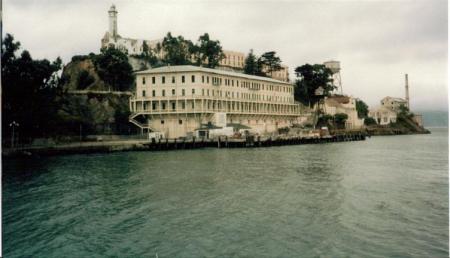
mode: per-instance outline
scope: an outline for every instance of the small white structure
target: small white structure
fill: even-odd
[[[164,133],[162,132],[149,132],[148,134],[148,138],[149,140],[153,140],[153,139],[157,141],[161,139],[165,138],[164,135]]]
[[[215,129],[210,129],[209,132],[209,137],[212,138],[223,136],[232,137],[234,134],[233,127],[225,127],[221,128]]]

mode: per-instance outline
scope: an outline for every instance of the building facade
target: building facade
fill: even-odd
[[[143,51],[144,41],[150,49],[155,50],[158,43],[161,44],[164,39],[151,40],[124,38],[118,34],[118,12],[114,4],[112,5],[108,12],[109,22],[109,29],[101,40],[101,47],[108,47],[112,46],[125,52],[129,55],[140,55]],[[246,55],[242,52],[227,50],[223,50],[224,58],[219,63],[219,68],[221,69],[233,71],[243,71]],[[275,79],[287,82],[289,81],[289,76],[288,67],[283,65],[281,70],[272,73],[271,77]],[[164,55],[164,51],[156,51],[156,56],[161,59]]]
[[[330,97],[326,97],[324,103],[324,112],[329,115],[333,116],[339,113],[347,114],[348,117],[345,123],[345,129],[358,129],[362,128],[364,124],[364,120],[359,118],[356,107],[356,99],[352,97],[346,96],[332,96]]]
[[[397,112],[392,109],[392,108],[384,106],[381,106],[374,109],[369,110],[369,117],[371,117],[380,125],[387,125],[391,123],[395,123],[397,120]]]
[[[401,106],[407,107],[407,101],[404,99],[400,98],[396,98],[387,96],[381,100],[381,104],[382,106],[387,108],[396,112],[399,112]]]
[[[300,103],[294,101],[294,89],[292,84],[268,78],[221,70],[186,65],[188,66],[169,66],[152,69],[136,73],[136,92],[130,101],[131,116],[130,121],[144,130],[163,133],[168,138],[174,138],[195,135],[195,131],[206,126],[231,125],[248,128],[253,132],[261,135],[274,133],[280,128],[288,127],[302,122],[305,109]]]

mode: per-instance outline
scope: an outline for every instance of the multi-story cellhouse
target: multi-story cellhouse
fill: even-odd
[[[275,132],[280,128],[292,126],[302,121],[303,106],[299,103],[294,101],[294,89],[292,84],[274,79],[215,69],[186,65],[181,66],[168,66],[136,72],[136,92],[130,100],[130,108],[132,112],[130,121],[145,131],[154,132],[160,132],[168,138],[177,138],[195,134],[196,130],[207,127],[216,128],[232,126],[236,128],[247,128],[255,133],[262,134],[269,134]]]

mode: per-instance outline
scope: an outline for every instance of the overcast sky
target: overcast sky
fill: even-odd
[[[74,55],[99,51],[101,38],[108,29],[108,10],[113,2],[118,10],[118,32],[124,37],[151,39],[163,38],[168,31],[195,41],[203,32],[208,32],[212,38],[220,40],[224,49],[248,52],[252,47],[257,54],[273,50],[277,52],[285,64],[289,66],[291,75],[295,67],[308,63],[321,63],[331,59],[340,61],[344,93],[363,99],[371,106],[377,106],[380,99],[386,96],[404,97],[404,74],[409,73],[411,106],[413,110],[447,110],[448,10],[447,1],[399,1],[303,1],[247,0],[231,1],[223,0],[171,1],[153,0],[149,1],[57,0],[3,0],[3,33],[10,33],[22,43],[22,47],[29,50],[34,58],[55,58],[60,55],[66,63]]]

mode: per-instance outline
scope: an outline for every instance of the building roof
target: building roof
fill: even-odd
[[[350,102],[350,98],[349,96],[339,95],[333,95],[335,96],[331,96],[326,99],[328,100],[332,100],[338,103],[344,104],[348,104]]]
[[[387,96],[385,97],[381,100],[389,99],[393,101],[402,102],[406,102],[406,100],[401,98]]]
[[[372,109],[369,109],[369,112],[382,112],[386,113],[386,112],[388,113],[397,114],[397,112],[391,109],[384,106],[378,106]]]
[[[180,65],[178,66],[167,66],[156,68],[146,70],[135,73],[138,74],[157,74],[161,73],[182,72],[203,72],[216,74],[220,75],[231,76],[249,79],[269,82],[282,84],[289,85],[293,84],[285,82],[266,77],[250,75],[235,72],[216,69],[207,68],[203,67],[188,65]]]

